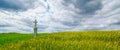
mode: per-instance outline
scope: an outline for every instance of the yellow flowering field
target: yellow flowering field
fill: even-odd
[[[45,34],[40,34],[36,37],[38,38],[29,38],[24,40],[20,40],[16,42],[4,43],[4,44],[0,46],[0,50],[120,50],[120,31],[94,31],[78,32],[73,31],[69,32],[60,32]],[[33,36],[28,36],[27,34],[27,37],[31,37]],[[2,35],[1,33],[0,37]],[[20,34],[17,35],[20,36]]]

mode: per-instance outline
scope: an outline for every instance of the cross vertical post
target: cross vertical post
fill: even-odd
[[[34,25],[34,36],[36,39],[37,33],[37,20],[35,18]]]

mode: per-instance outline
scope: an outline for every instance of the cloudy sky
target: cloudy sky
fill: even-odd
[[[75,31],[92,30],[119,30],[120,28],[120,0],[0,0],[0,32],[32,32],[33,30],[33,22],[35,18],[36,17],[38,21],[38,31],[41,32],[48,32],[65,31]]]

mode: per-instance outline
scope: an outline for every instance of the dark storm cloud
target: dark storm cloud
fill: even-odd
[[[72,6],[73,4],[75,8],[81,10],[76,13],[85,14],[92,14],[96,12],[96,11],[101,9],[102,7],[102,2],[98,0],[64,0],[63,4],[66,6],[68,6],[72,4]]]
[[[62,20],[64,21],[56,20],[56,21],[62,24],[67,26],[74,27],[80,25],[82,21],[83,23],[84,20],[83,19],[91,18],[95,15],[97,15],[95,13],[99,10],[101,10],[103,8],[102,1],[98,0],[63,0],[62,4],[65,6],[66,10],[68,10],[68,12],[64,15],[68,16],[69,14],[69,17],[67,17],[72,19],[70,20]],[[71,12],[72,11],[72,13],[68,13]],[[74,7],[74,8],[73,9],[73,7]],[[76,12],[76,10],[77,10],[77,11]],[[55,21],[55,20],[54,19],[54,21]]]
[[[109,24],[110,25],[120,25],[120,21],[116,22]]]
[[[10,27],[12,25],[6,25],[0,24],[0,28],[6,27]]]
[[[76,22],[60,22],[65,25],[69,26],[73,27],[71,26],[76,26],[80,23]]]
[[[11,10],[16,10],[14,11],[19,10],[23,10],[21,11],[26,10],[33,7],[34,5],[33,6],[34,0],[0,0],[0,9]]]

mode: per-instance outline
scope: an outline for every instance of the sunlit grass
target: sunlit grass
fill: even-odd
[[[32,38],[32,34],[25,34],[13,33],[3,33],[5,34],[0,34],[0,46],[5,44],[6,43],[18,42],[18,41],[30,39]]]
[[[4,42],[4,46],[3,44],[0,48],[0,50],[119,50],[120,48],[120,31],[88,31],[84,32],[58,32],[50,34],[40,34],[36,37],[38,38],[30,38],[25,40],[21,40],[20,42],[20,40],[17,42],[13,42],[14,40],[11,41],[11,43]],[[21,34],[20,34],[15,35],[19,37],[15,37],[16,38],[18,38],[23,39],[28,37],[32,37],[31,35],[29,36],[22,34],[22,37]],[[14,39],[15,38],[10,38],[10,39]],[[8,41],[10,40],[6,40],[4,41]],[[0,37],[2,35],[1,33]],[[12,36],[14,37],[15,36],[11,35]],[[0,38],[3,39],[5,38]],[[6,35],[7,37],[7,34]],[[20,38],[21,37],[23,38]]]

